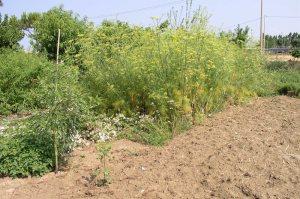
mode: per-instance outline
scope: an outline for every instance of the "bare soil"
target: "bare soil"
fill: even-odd
[[[267,59],[270,61],[298,61],[299,63],[300,59],[300,58],[295,58],[292,56],[288,54],[267,54]]]
[[[203,124],[194,128],[188,132],[178,136],[163,147],[159,148],[147,146],[124,140],[114,142],[108,165],[111,171],[111,184],[105,187],[97,187],[90,184],[87,179],[93,170],[97,168],[99,164],[94,146],[78,149],[72,154],[68,169],[56,175],[52,173],[40,178],[16,179],[5,178],[0,180],[0,198],[28,199],[67,198],[118,198],[122,199],[133,198],[281,198],[300,198],[300,100],[281,96],[269,98],[259,98],[244,106],[232,106],[210,118],[206,119]]]

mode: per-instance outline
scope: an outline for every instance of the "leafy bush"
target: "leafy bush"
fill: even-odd
[[[51,139],[50,135],[45,133],[40,127],[46,124],[37,123],[33,123],[34,120],[29,120],[21,123],[22,125],[18,124],[19,127],[11,128],[2,135],[0,135],[0,176],[25,177],[31,175],[41,175],[48,172],[52,169],[53,162],[52,155]]]
[[[44,70],[52,65],[45,59],[39,56],[32,54],[28,54],[24,52],[19,51],[15,51],[2,49],[0,55],[0,115],[3,114],[16,113],[25,110],[37,108],[41,107],[40,103],[38,87],[41,78],[43,78],[48,75]]]
[[[78,74],[76,68],[72,68],[61,65],[57,68],[53,67],[46,68],[49,75],[40,80],[39,89],[44,100],[41,101],[45,109],[38,112],[23,121],[13,124],[1,135],[0,148],[0,175],[6,176],[21,177],[32,175],[41,175],[48,171],[54,169],[56,156],[57,155],[60,165],[64,162],[66,156],[75,146],[79,131],[83,126],[84,116],[87,115],[85,111],[86,109],[84,100],[82,100],[82,94],[76,85]]]

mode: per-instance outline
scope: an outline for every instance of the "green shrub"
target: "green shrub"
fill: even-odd
[[[279,71],[275,73],[275,75],[277,82],[277,90],[278,94],[291,96],[300,97],[300,70],[291,70],[287,71]]]
[[[267,63],[266,68],[267,70],[274,71],[283,70],[288,69],[288,62],[284,61],[271,61]]]
[[[257,79],[257,75],[263,74],[262,67],[263,63],[258,50],[248,50],[238,47],[225,38],[219,38],[214,34],[196,26],[187,30],[182,28],[176,29],[167,29],[163,31],[154,29],[123,26],[117,23],[99,27],[96,31],[92,31],[79,39],[76,45],[81,46],[76,62],[81,63],[86,70],[81,79],[82,87],[94,98],[97,103],[94,107],[97,113],[122,113],[128,116],[139,114],[144,114],[162,118],[172,123],[179,118],[185,115],[195,115],[203,112],[207,113],[220,110],[228,99],[232,98],[237,102],[241,102],[252,96],[256,95],[256,90],[262,80],[261,78]]]
[[[52,156],[51,139],[50,135],[41,130],[37,125],[41,126],[46,124],[37,123],[33,123],[31,119],[27,121],[22,123],[22,125],[18,124],[18,126],[10,129],[0,136],[0,176],[23,177],[34,175],[41,175],[52,170],[53,161]]]
[[[296,61],[272,61],[267,63],[266,68],[270,80],[271,80],[265,88],[270,88],[264,90],[268,90],[270,91],[266,94],[269,95],[287,95],[297,97],[299,97],[300,89],[300,62]],[[266,84],[266,81],[262,82]]]
[[[152,118],[145,116],[143,116],[138,119],[136,123],[127,123],[120,134],[118,136],[119,139],[128,139],[132,141],[157,146],[162,146],[167,141],[171,139],[172,137],[172,132],[169,128],[168,124],[166,122],[162,121],[156,121]]]
[[[49,68],[51,64],[47,60],[36,55],[23,52],[1,49],[0,58],[0,115],[3,114],[15,113],[19,112],[23,110],[27,110],[36,108],[40,108],[39,98],[38,98],[40,92],[36,89],[39,85],[40,79],[48,75],[43,69]]]
[[[300,56],[300,49],[299,48],[297,49],[293,49],[291,53],[292,56],[296,58],[299,58]]]
[[[0,175],[18,177],[25,177],[31,175],[41,175],[49,171],[54,169],[56,155],[54,150],[57,150],[57,154],[60,165],[64,163],[65,159],[75,145],[79,133],[84,123],[84,116],[87,115],[85,103],[83,99],[82,94],[76,84],[78,80],[78,73],[76,69],[62,65],[59,65],[57,68],[53,66],[45,69],[48,76],[41,78],[39,81],[38,89],[43,100],[39,103],[43,104],[44,109],[34,113],[23,121],[11,124],[9,129],[5,131],[1,134],[0,161]]]
[[[266,67],[267,70],[270,71],[275,71],[298,70],[300,69],[300,62],[296,61],[295,61],[289,60],[291,61],[271,61],[267,62]]]
[[[187,29],[186,28],[168,29],[145,28],[133,26],[119,22],[106,22],[95,30],[91,30],[86,34],[81,36],[75,45],[79,50],[76,56],[70,56],[71,63],[79,66],[82,70],[80,81],[82,87],[92,99],[94,113],[112,116],[122,114],[132,119],[138,115],[145,115],[154,120],[150,121],[140,121],[118,132],[119,137],[126,138],[131,140],[154,145],[162,145],[176,133],[184,131],[202,119],[204,114],[208,114],[222,109],[228,100],[238,104],[246,101],[253,96],[269,94],[270,78],[266,74],[263,67],[264,62],[259,51],[255,49],[249,50],[235,45],[228,38],[220,37],[202,28],[202,25],[196,24]]]

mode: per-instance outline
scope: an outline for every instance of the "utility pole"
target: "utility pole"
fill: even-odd
[[[265,52],[266,46],[266,15],[264,15],[263,24],[263,49]]]
[[[263,33],[263,7],[264,3],[263,5],[263,0],[261,0],[261,4],[260,17],[260,43],[261,51],[262,53],[264,49],[263,48],[263,42],[264,38]]]

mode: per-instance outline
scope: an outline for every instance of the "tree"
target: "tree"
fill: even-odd
[[[274,48],[287,47],[291,48],[300,47],[300,34],[295,32],[296,33],[290,33],[287,35],[273,35],[275,36],[270,35],[266,35],[266,47],[269,48]]]
[[[19,43],[18,43],[24,36],[23,28],[22,25],[21,21],[19,20],[14,16],[9,17],[8,15],[4,15],[4,16],[3,20],[1,15],[0,13],[0,48],[12,48],[19,47]]]
[[[21,17],[21,21],[23,29],[28,31],[29,29],[33,29],[34,27],[35,22],[40,19],[41,14],[37,13],[33,12],[35,13],[23,13]]]
[[[2,0],[0,0],[0,6],[3,6],[3,4]]]
[[[56,45],[58,33],[58,29],[61,29],[61,36],[60,53],[63,54],[65,53],[66,49],[71,43],[73,41],[81,34],[85,32],[86,26],[86,21],[81,19],[76,15],[69,11],[65,11],[62,7],[56,8],[58,7],[52,9],[45,13],[41,14],[33,24],[34,31],[32,35],[30,36],[32,40],[32,44],[35,50],[39,52],[46,52],[49,59],[55,59],[56,53]]]
[[[292,48],[291,55],[296,58],[299,58],[300,56],[300,34],[296,33],[295,32],[292,36],[291,43]]]
[[[245,47],[250,38],[249,35],[250,28],[247,25],[245,28],[241,28],[240,25],[238,25],[233,34],[233,36],[232,41],[237,44],[237,45],[241,47]]]
[[[295,48],[300,48],[300,34],[296,33],[294,33],[291,37],[291,42],[290,42],[292,47]]]

